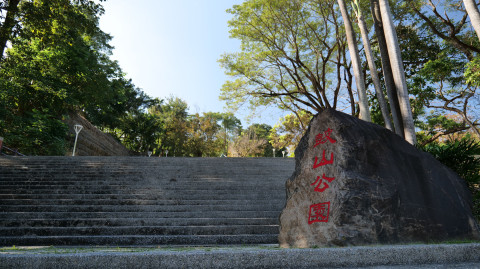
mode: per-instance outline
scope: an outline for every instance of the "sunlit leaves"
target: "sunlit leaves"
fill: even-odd
[[[467,64],[467,67],[464,75],[467,83],[475,87],[480,87],[480,56],[477,56],[477,57]]]
[[[221,99],[227,100],[229,108],[237,108],[242,104],[249,103],[251,109],[261,106],[274,105],[282,109],[287,109],[292,106],[311,111],[317,111],[324,107],[337,106],[335,96],[339,94],[332,89],[343,82],[336,77],[335,71],[343,70],[344,64],[341,57],[335,58],[343,51],[338,52],[340,43],[345,42],[344,38],[337,33],[339,20],[335,10],[333,1],[314,1],[304,0],[288,1],[250,0],[238,5],[227,11],[234,16],[229,22],[231,37],[241,40],[241,53],[225,53],[219,61],[221,65],[232,79],[223,84]]]
[[[126,116],[139,111],[150,100],[129,81],[123,77],[123,73],[116,62],[109,60],[111,47],[107,42],[112,38],[98,28],[99,15],[103,13],[103,9],[98,3],[88,0],[37,0],[20,2],[16,20],[15,33],[0,70],[0,80],[2,84],[2,93],[0,102],[5,112],[0,131],[0,135],[5,137],[9,145],[22,148],[25,154],[59,154],[64,148],[63,144],[68,133],[62,128],[53,129],[44,126],[56,125],[68,112],[82,110],[95,125],[113,130],[120,127],[120,123]],[[44,146],[34,150],[30,145],[39,143],[40,140]],[[38,129],[38,136],[21,134],[31,133]],[[51,136],[43,136],[46,131]],[[49,151],[54,148],[58,150]]]

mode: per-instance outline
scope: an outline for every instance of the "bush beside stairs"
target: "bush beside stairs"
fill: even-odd
[[[288,158],[180,158],[114,157],[0,157],[0,246],[74,245],[107,246],[185,245],[192,246],[227,245],[276,244],[278,233],[278,218],[285,203],[285,182],[294,171],[294,159]]]

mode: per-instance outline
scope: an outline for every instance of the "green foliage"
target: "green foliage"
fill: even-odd
[[[0,78],[0,111],[2,115],[0,135],[6,138],[6,144],[18,148],[23,153],[35,155],[60,155],[65,151],[67,134],[67,130],[61,121],[70,111],[82,111],[92,123],[104,130],[117,130],[125,127],[126,132],[134,126],[127,126],[126,123],[136,123],[132,118],[139,117],[143,108],[151,104],[152,100],[134,86],[132,82],[123,77],[123,73],[117,63],[108,59],[112,48],[108,43],[111,37],[98,28],[99,17],[103,12],[102,6],[95,1],[85,0],[20,1],[16,15],[15,36],[10,40],[11,46],[6,52],[6,57],[1,61]]]
[[[479,121],[476,109],[479,104],[478,98],[474,98],[479,84],[475,58],[480,50],[480,41],[472,29],[463,5],[459,4],[455,1],[433,1],[399,2],[395,18],[401,22],[397,28],[403,58],[411,97],[411,101],[417,126],[422,129],[421,139],[428,142],[431,138],[435,139],[444,134],[459,132],[469,129],[478,132],[477,122]],[[436,115],[455,115],[459,117],[456,124],[442,120],[433,125],[430,116],[432,112]]]
[[[234,17],[228,22],[231,36],[241,41],[241,52],[224,54],[219,61],[221,65],[232,79],[224,83],[222,88],[221,99],[226,100],[229,107],[235,109],[244,104],[249,104],[252,110],[259,106],[275,106],[284,110],[297,110],[301,109],[314,112],[326,107],[336,107],[340,102],[338,96],[346,93],[347,89],[342,87],[345,64],[343,54],[345,50],[345,39],[341,23],[341,17],[335,7],[337,1],[315,1],[305,0],[291,1],[249,0],[226,11]],[[350,100],[342,100],[342,105],[349,104]],[[351,77],[346,77],[347,83],[351,82]]]
[[[227,113],[207,112],[202,114],[188,114],[188,104],[180,98],[172,96],[163,101],[157,99],[150,102],[146,110],[142,110],[134,113],[129,112],[127,116],[121,119],[120,128],[115,129],[112,133],[124,144],[131,150],[140,153],[145,153],[150,150],[156,155],[160,155],[165,156],[167,150],[169,156],[210,157],[219,156],[223,153],[227,153],[225,149],[231,140],[227,135],[236,136],[241,128],[240,120],[231,113]]]
[[[476,87],[480,87],[480,56],[477,56],[477,57],[467,64],[467,67],[464,75],[467,83],[471,85]]]
[[[290,155],[293,155],[294,151],[307,129],[308,125],[312,119],[312,115],[304,111],[301,111],[296,114],[289,114],[280,119],[278,123],[271,129],[269,136],[269,142],[276,148],[283,148],[287,150]]]
[[[66,151],[65,135],[68,129],[68,128],[61,120],[52,115],[47,111],[41,111],[34,109],[21,117],[11,115],[6,119],[0,121],[1,131],[10,148],[20,149],[20,152],[27,155],[64,155]]]

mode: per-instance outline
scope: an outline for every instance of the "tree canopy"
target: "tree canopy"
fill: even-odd
[[[0,86],[2,90],[0,97],[0,135],[4,136],[10,145],[21,149],[27,154],[46,154],[63,155],[65,151],[66,127],[61,120],[67,116],[69,111],[77,111],[83,113],[97,126],[114,129],[120,127],[125,118],[149,105],[151,100],[129,80],[125,78],[118,64],[109,58],[112,48],[108,43],[112,38],[98,27],[99,16],[104,12],[102,6],[94,1],[81,0],[19,1],[2,1],[3,14],[4,18],[0,30],[3,52],[8,41],[9,45],[0,63]]]
[[[479,86],[479,59],[480,43],[462,1],[410,1],[390,2],[383,0],[357,0],[355,5],[350,6],[351,1],[346,1],[345,14],[362,14],[366,31],[361,35],[360,28],[353,27],[357,37],[364,36],[363,44],[370,45],[376,68],[366,71],[367,59],[363,52],[368,50],[360,47],[362,73],[367,74],[367,93],[369,100],[369,108],[374,122],[388,126],[385,121],[393,119],[397,133],[412,143],[416,142],[415,131],[421,144],[429,143],[446,135],[471,130],[479,136],[478,99],[476,92]],[[290,1],[248,0],[227,11],[234,16],[229,23],[231,37],[241,41],[241,52],[223,54],[219,61],[231,79],[223,84],[221,96],[233,110],[240,104],[249,102],[252,106],[275,106],[298,114],[300,110],[312,114],[331,107],[358,116],[360,111],[355,93],[358,87],[354,87],[349,51],[358,47],[354,44],[346,44],[346,32],[338,3],[344,1],[331,1],[302,0]],[[379,107],[382,103],[373,93],[374,77],[379,77],[382,83],[380,91],[384,91],[391,108],[390,114]],[[392,28],[398,38],[387,45],[384,38]],[[394,56],[396,52],[392,49],[397,43],[401,54]],[[395,114],[401,115],[403,120],[397,122]],[[392,20],[388,26],[385,22],[390,15]],[[382,45],[389,50],[382,51]]]

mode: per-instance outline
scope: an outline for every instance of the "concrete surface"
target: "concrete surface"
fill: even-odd
[[[70,253],[64,254],[42,253],[31,250],[14,251],[2,250],[0,254],[0,268],[154,268],[295,268],[437,268],[480,268],[480,243],[469,243],[465,244],[411,245],[357,247],[304,249],[281,249],[273,247],[233,247],[211,248],[153,249],[143,251],[131,252],[126,252],[119,249],[101,250],[83,253]]]

